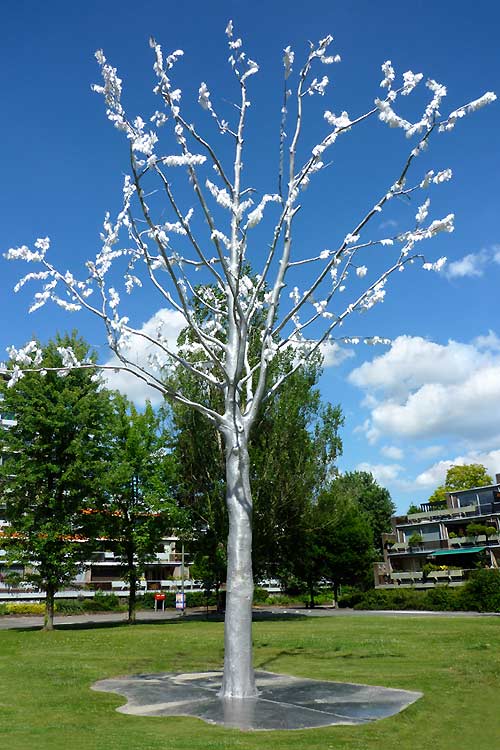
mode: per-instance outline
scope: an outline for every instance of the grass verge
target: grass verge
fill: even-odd
[[[321,679],[367,683],[422,691],[425,697],[398,716],[360,727],[336,727],[295,732],[246,733],[208,725],[193,718],[144,718],[118,714],[113,709],[124,701],[118,696],[92,692],[89,686],[98,679],[137,672],[209,670],[220,668],[222,663],[223,623],[175,620],[153,625],[64,628],[48,633],[28,630],[0,631],[0,738],[2,746],[11,750],[89,750],[158,750],[209,750],[223,748],[261,749],[272,743],[273,750],[329,750],[409,750],[417,746],[439,750],[489,750],[498,746],[500,731],[498,696],[500,685],[500,618],[346,617],[338,618],[303,618],[295,620],[266,620],[254,624],[255,660],[256,668]]]

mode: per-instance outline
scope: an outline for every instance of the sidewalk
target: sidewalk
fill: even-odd
[[[310,609],[295,607],[260,607],[254,609],[254,616],[258,619],[276,616],[289,617],[342,617],[349,616],[364,617],[368,616],[399,617],[449,617],[453,618],[474,617],[500,617],[500,613],[458,612],[438,611],[402,610],[364,610],[340,609],[321,607]],[[126,623],[126,612],[101,613],[59,616],[54,617],[55,627],[77,625],[75,626],[96,625],[110,623]],[[6,616],[0,616],[0,630],[23,628],[41,628],[43,624],[43,616]],[[137,622],[146,623],[155,623],[179,619],[183,617],[181,613],[172,609],[163,611],[143,610],[138,611],[136,616]],[[187,609],[184,615],[186,619],[199,618],[203,619],[207,614],[205,608]],[[223,616],[217,614],[213,611],[209,611],[209,619],[222,621]]]
[[[56,627],[62,625],[87,625],[105,623],[125,623],[127,618],[126,612],[111,612],[109,613],[97,613],[73,615],[56,615],[54,619],[54,624]],[[0,630],[20,628],[41,628],[43,625],[43,616],[36,615],[24,616],[26,615],[0,616]],[[182,615],[174,610],[168,610],[155,612],[154,610],[141,610],[137,612],[136,618],[138,622],[158,622],[180,618]]]

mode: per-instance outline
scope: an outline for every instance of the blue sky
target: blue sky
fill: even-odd
[[[311,98],[305,130],[313,145],[325,109],[362,113],[380,93],[380,64],[389,58],[400,75],[410,68],[447,85],[444,113],[489,91],[500,90],[500,67],[496,34],[500,21],[500,10],[492,0],[470,4],[448,0],[436,2],[311,2],[306,8],[300,2],[163,2],[123,0],[37,3],[20,0],[3,8],[0,54],[2,173],[0,192],[0,245],[3,250],[48,235],[52,241],[51,258],[57,266],[79,271],[84,260],[97,252],[104,213],[118,211],[122,179],[127,167],[127,145],[106,120],[102,99],[89,89],[100,77],[93,53],[101,47],[124,81],[126,105],[137,115],[153,111],[150,35],[154,35],[166,50],[184,49],[185,55],[174,74],[187,100],[195,101],[200,81],[205,80],[222,110],[235,95],[228,72],[224,30],[230,17],[261,71],[250,82],[252,105],[249,122],[247,172],[249,182],[264,192],[273,192],[282,86],[282,49],[290,43],[300,60],[311,40],[334,34],[333,52],[341,54],[342,62],[325,70],[333,82],[324,98]],[[449,264],[439,275],[413,269],[391,280],[384,303],[354,321],[348,333],[391,337],[392,347],[347,347],[325,371],[321,386],[325,398],[342,404],[345,414],[343,470],[370,469],[390,490],[400,510],[427,498],[453,461],[479,461],[500,472],[500,326],[498,322],[499,236],[500,106],[497,102],[462,120],[452,133],[440,136],[418,165],[416,174],[451,167],[454,179],[432,191],[432,219],[455,213],[455,232],[435,237],[425,250],[431,261],[446,254]],[[355,218],[379,196],[408,148],[404,135],[375,121],[336,146],[331,166],[308,191],[297,232],[298,246],[330,247],[345,235]],[[12,287],[26,269],[2,259],[0,349],[76,327],[99,350],[102,362],[108,357],[100,324],[81,314],[71,316],[50,306],[28,316],[32,288],[13,296]],[[374,237],[406,229],[419,203],[397,206],[373,226]],[[131,303],[134,323],[145,324],[156,311],[152,298],[140,295]],[[188,113],[198,124],[206,121],[194,105]],[[408,107],[423,106],[425,89]],[[139,387],[132,394],[141,400]]]

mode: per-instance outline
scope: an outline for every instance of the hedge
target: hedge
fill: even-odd
[[[363,610],[389,609],[396,610],[467,611],[492,612],[500,612],[500,570],[480,569],[472,573],[464,585],[457,587],[452,587],[441,585],[425,590],[419,590],[411,588],[376,589],[365,592],[355,592],[341,598],[340,606]]]

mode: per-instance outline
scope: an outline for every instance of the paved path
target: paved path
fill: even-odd
[[[305,608],[285,607],[271,607],[269,608],[259,608],[253,611],[257,619],[271,618],[278,615],[292,618],[297,616],[318,617],[371,616],[400,617],[449,617],[453,618],[470,617],[500,617],[500,613],[456,612],[428,611],[357,610],[320,607],[310,610]],[[55,626],[81,626],[98,624],[126,622],[126,617],[125,613],[100,613],[96,614],[88,614],[61,616],[55,616]],[[43,624],[43,617],[37,616],[0,616],[0,630],[33,628],[40,628]],[[164,612],[144,611],[137,611],[137,621],[147,623],[154,623],[177,619],[181,619],[182,615],[176,611],[171,609]],[[186,610],[186,619],[204,618],[206,614],[204,609]],[[216,619],[215,613],[211,613],[210,619]]]
[[[453,617],[457,618],[466,617],[500,617],[500,613],[481,613],[473,611],[468,612],[456,611],[432,611],[410,610],[356,610],[345,608],[340,609],[317,607],[313,609],[280,607],[282,608],[270,608],[263,611],[275,614],[291,614],[314,617],[335,616],[333,617],[356,616],[418,617]]]
[[[103,613],[57,616],[53,619],[56,627],[60,625],[87,625],[107,623],[117,623],[126,621],[126,615],[122,612],[117,613]],[[36,628],[43,626],[43,617],[39,616],[0,616],[0,630],[20,628]],[[153,622],[162,621],[179,618],[181,615],[174,610],[166,610],[165,612],[143,611],[137,612],[137,621]]]

